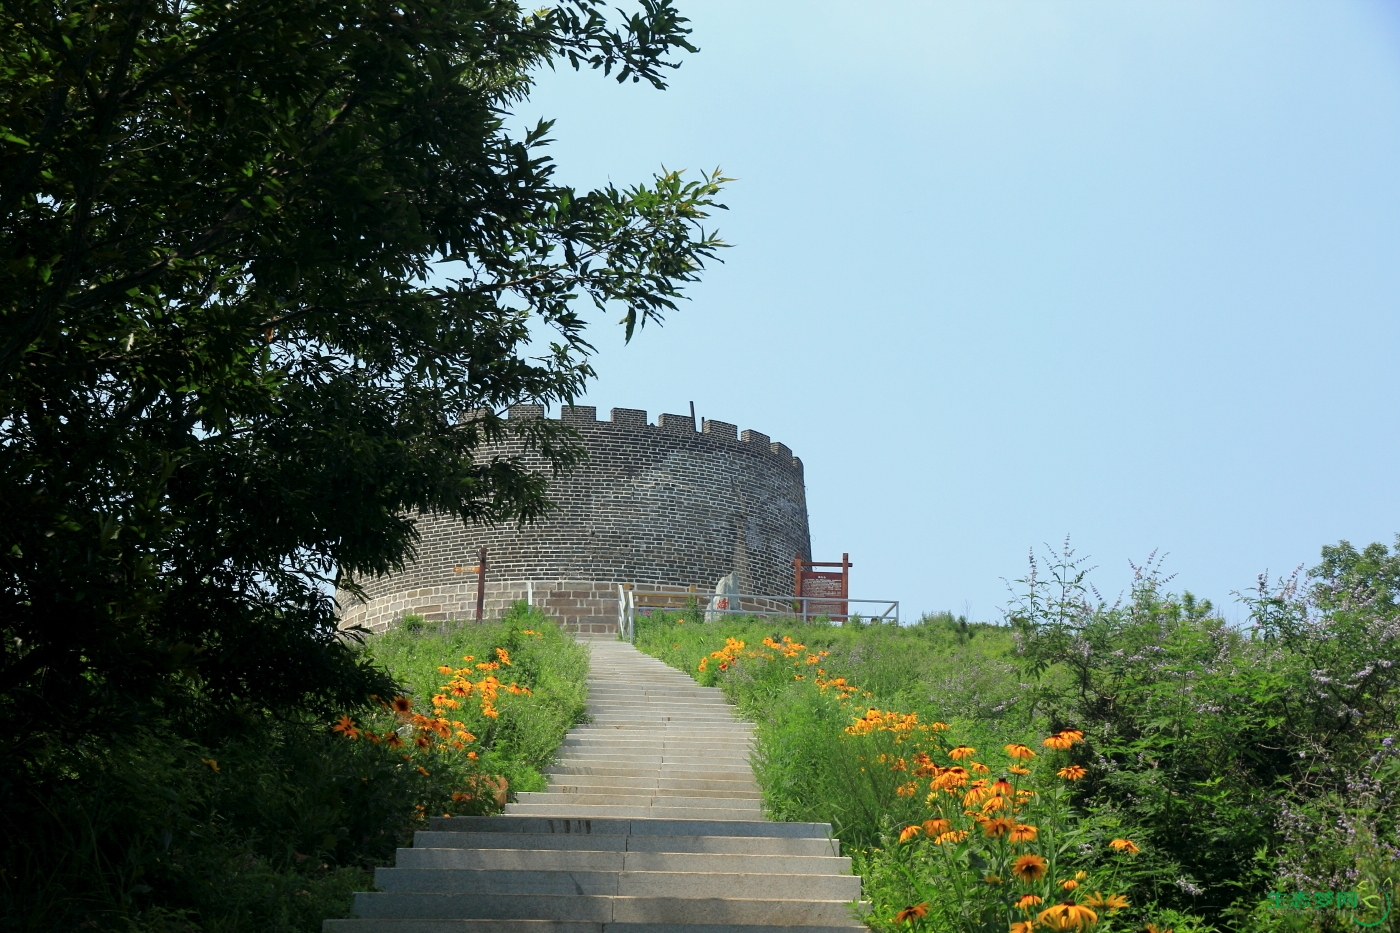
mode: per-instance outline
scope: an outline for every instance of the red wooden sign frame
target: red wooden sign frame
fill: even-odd
[[[813,616],[828,616],[832,621],[843,622],[847,619],[848,609],[850,570],[853,565],[850,561],[848,553],[843,553],[841,562],[820,562],[804,560],[800,555],[794,559],[795,579],[795,595],[808,598],[802,601],[802,616],[804,621]],[[841,568],[833,571],[809,569],[819,567]]]

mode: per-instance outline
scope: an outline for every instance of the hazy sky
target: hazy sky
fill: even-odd
[[[1243,2],[743,2],[680,0],[698,44],[664,93],[570,70],[544,74],[519,118],[556,117],[553,152],[563,181],[580,187],[640,181],[659,168],[722,169],[735,178],[718,225],[732,247],[662,329],[647,328],[629,347],[606,317],[593,328],[600,379],[583,403],[683,413],[692,399],[701,415],[756,429],[786,443],[804,460],[815,558],[852,554],[854,595],[901,599],[906,618],[941,608],[994,619],[1030,547],[1071,537],[1101,568],[1095,577],[1110,596],[1129,580],[1129,561],[1164,551],[1177,586],[1227,604],[1262,571],[1285,573],[1337,539],[1390,542],[1400,528],[1396,388],[1400,285],[1400,6],[1343,0]]]

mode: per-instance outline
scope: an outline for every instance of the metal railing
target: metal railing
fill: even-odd
[[[638,612],[649,614],[654,611],[700,611],[707,623],[728,615],[789,618],[804,622],[825,618],[840,621],[851,617],[899,624],[899,601],[816,596],[801,597],[758,594],[717,594],[689,591],[647,589],[618,584],[618,626],[621,637],[630,642],[635,640],[635,619]],[[870,607],[869,611],[853,610],[853,606]]]

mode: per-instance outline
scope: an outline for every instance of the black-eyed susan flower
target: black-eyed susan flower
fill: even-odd
[[[1083,732],[1076,730],[1064,730],[1043,740],[1043,745],[1049,748],[1057,750],[1065,750],[1083,740]]]
[[[916,919],[923,918],[928,912],[928,904],[926,902],[907,907],[900,911],[895,915],[894,922],[901,924],[910,922]]]
[[[938,818],[925,821],[922,824],[923,831],[927,836],[932,837],[948,831],[951,827],[951,822],[947,819]]]
[[[1011,765],[1007,770],[1011,773],[1020,776],[1025,776],[1031,773],[1029,769],[1015,765]]]
[[[1079,886],[1079,882],[1076,880],[1071,878],[1060,882],[1060,887],[1067,891],[1073,891]]]
[[[1105,908],[1112,912],[1127,908],[1129,904],[1125,896],[1116,894],[1104,895],[1100,892],[1096,891],[1091,895],[1083,900],[1087,906],[1098,908]]]
[[[1097,913],[1087,907],[1067,901],[1052,906],[1039,914],[1037,919],[1042,926],[1059,931],[1074,931],[1092,928],[1098,921]]]
[[[394,712],[401,714],[407,714],[411,712],[413,705],[412,700],[407,697],[401,696],[396,696],[392,701],[390,705]]]
[[[921,825],[911,825],[905,827],[900,833],[898,842],[903,843],[917,836],[922,830]]]
[[[966,840],[968,834],[966,830],[951,830],[941,834],[933,839],[934,844],[939,845],[960,843]]]
[[[1139,847],[1133,842],[1127,839],[1114,839],[1109,842],[1109,846],[1116,850],[1125,852],[1129,854],[1134,854],[1140,851]]]
[[[955,747],[948,752],[950,758],[957,760],[971,757],[976,753],[976,749],[972,747],[963,745]]]
[[[1016,825],[1015,821],[1008,818],[1000,817],[996,818],[983,820],[981,825],[985,836],[989,838],[998,838],[1009,835],[1014,829]]]
[[[1030,883],[1040,880],[1045,874],[1049,864],[1043,857],[1033,854],[1023,854],[1013,861],[1010,871],[1016,878],[1024,883]]]
[[[1039,905],[1043,902],[1041,897],[1033,894],[1026,894],[1016,901],[1015,906],[1024,911],[1029,911],[1030,909]]]
[[[214,773],[219,773],[220,769],[217,760],[209,758],[201,758],[200,761]]]
[[[1005,750],[1008,755],[1015,759],[1023,759],[1027,760],[1036,757],[1036,753],[1026,745],[1020,744],[1010,744],[1005,746]]]
[[[1013,843],[1022,843],[1031,842],[1036,839],[1038,832],[1038,827],[1032,825],[1022,824],[1017,824],[1011,831],[1009,835],[1009,841]]]
[[[1087,772],[1082,766],[1076,765],[1071,765],[1057,771],[1057,776],[1070,781],[1077,781],[1086,776]]]

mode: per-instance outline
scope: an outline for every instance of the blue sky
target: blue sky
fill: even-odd
[[[592,330],[600,378],[583,403],[683,413],[692,399],[700,414],[769,433],[805,460],[814,556],[852,555],[854,595],[901,599],[906,617],[944,608],[994,620],[1030,549],[1069,536],[1100,568],[1094,579],[1111,596],[1130,580],[1129,563],[1163,552],[1175,584],[1239,612],[1230,591],[1248,589],[1258,572],[1286,573],[1337,539],[1390,542],[1400,529],[1396,389],[1400,286],[1400,7],[1378,2],[861,2],[679,0],[698,44],[664,93],[566,69],[544,74],[517,119],[556,118],[552,151],[562,181],[582,188],[642,180],[663,165],[735,176],[717,225],[733,247],[662,328],[647,328],[629,347],[604,315]]]

